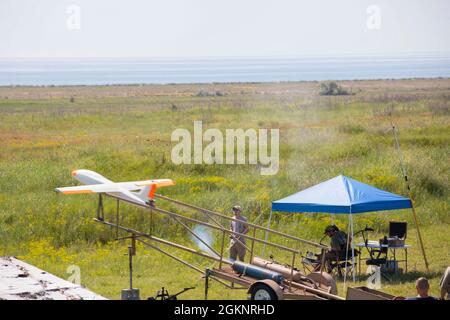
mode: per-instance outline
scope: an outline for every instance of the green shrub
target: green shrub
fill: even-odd
[[[321,88],[320,95],[332,96],[345,95],[351,95],[352,93],[338,85],[336,82],[332,81],[330,82],[326,82],[321,84]]]

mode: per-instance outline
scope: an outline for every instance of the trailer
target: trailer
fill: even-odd
[[[314,273],[297,280],[288,280],[284,279],[280,282],[270,279],[260,279],[244,274],[236,272],[230,265],[220,268],[207,269],[205,273],[205,301],[208,297],[209,283],[209,277],[214,277],[231,283],[231,288],[246,289],[250,296],[250,300],[282,300],[286,299],[299,300],[343,300],[345,299],[331,292],[336,293],[334,279],[328,274],[324,272],[320,272]],[[251,264],[248,268],[252,268]]]
[[[326,246],[253,223],[245,222],[250,231],[246,234],[235,232],[224,226],[219,220],[232,221],[237,220],[226,215],[177,200],[159,194],[155,194],[158,204],[145,205],[131,201],[112,194],[99,194],[96,222],[116,230],[116,240],[130,239],[131,243],[130,248],[130,257],[136,253],[136,242],[141,243],[150,248],[169,257],[202,274],[205,279],[205,299],[208,299],[209,282],[212,280],[221,284],[226,288],[234,290],[247,290],[251,298],[256,300],[265,299],[327,299],[340,300],[344,299],[338,296],[334,279],[323,270],[323,260],[318,271],[304,276],[295,266],[297,260],[302,261],[302,252],[295,247],[268,241],[267,234],[275,234],[279,239],[293,241],[294,243],[316,248],[323,253],[328,250]],[[143,208],[150,216],[151,225],[154,221],[153,216],[159,214],[166,216],[183,228],[194,238],[205,246],[209,252],[204,251],[158,237],[152,233],[153,227],[149,226],[150,232],[144,232],[125,226],[121,223],[120,202],[125,202]],[[248,274],[239,273],[233,266],[237,263],[226,258],[226,241],[230,235],[236,236],[247,239],[250,245],[243,244],[246,249],[249,258],[247,266],[261,268],[278,275],[283,277],[278,283],[270,279],[258,278]],[[280,252],[291,255],[290,263],[281,264],[273,260],[265,260],[255,255],[255,244],[272,247]],[[212,261],[217,265],[205,270],[177,256],[166,248],[179,249]],[[213,248],[205,239],[189,226],[190,222],[221,233],[220,249]],[[116,212],[105,216],[104,207],[104,197],[116,198]],[[163,209],[159,202],[168,203],[182,209],[182,213]],[[208,219],[208,222],[194,218],[186,212],[193,212]],[[126,236],[118,236],[125,231]],[[267,263],[263,267],[262,263]]]

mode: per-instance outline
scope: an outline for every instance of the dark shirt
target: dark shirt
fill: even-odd
[[[410,297],[406,298],[406,300],[415,301],[421,300],[428,301],[432,300],[436,300],[438,299],[432,296],[427,296],[429,297]]]
[[[345,232],[341,231],[336,231],[331,238],[330,245],[332,249],[333,250],[337,251],[346,250],[347,239],[347,235]]]

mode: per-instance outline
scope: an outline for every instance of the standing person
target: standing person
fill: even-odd
[[[445,271],[440,281],[440,288],[441,290],[440,297],[443,301],[445,299],[450,300],[450,265]]]
[[[428,281],[425,277],[421,277],[416,280],[416,286],[417,294],[419,294],[415,297],[410,297],[405,300],[436,300],[436,298],[431,296],[428,294],[430,286]]]
[[[241,235],[230,234],[231,241],[230,246],[230,259],[235,261],[238,257],[240,261],[244,261],[246,251],[245,242],[245,237],[239,236]],[[246,234],[248,233],[249,229],[246,223],[247,222],[247,218],[241,215],[242,209],[240,206],[236,205],[232,207],[233,214],[232,218],[237,220],[231,221],[230,230],[237,233]]]

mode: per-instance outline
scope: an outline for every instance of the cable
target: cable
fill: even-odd
[[[395,143],[395,147],[399,155],[399,158],[401,170],[408,192],[411,203],[411,207],[419,241],[427,272],[429,274],[429,266],[424,247],[419,226],[417,216],[415,210],[414,203],[406,169],[404,165],[403,156],[400,146],[397,132],[399,132],[394,124],[392,117],[392,112],[390,112],[390,117],[392,130],[394,138]]]

